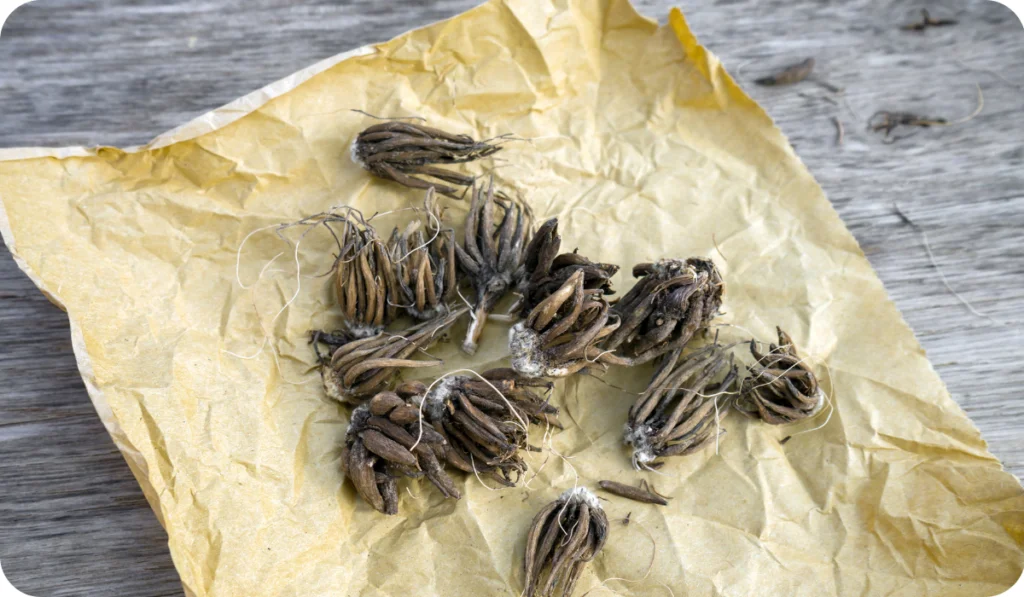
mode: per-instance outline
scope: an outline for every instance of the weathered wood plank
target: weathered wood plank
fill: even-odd
[[[959,18],[959,26],[915,34],[897,31],[895,24],[915,19],[921,4],[897,0],[844,2],[723,0],[684,6],[693,29],[768,110],[790,138],[864,248],[952,392],[1012,472],[1024,474],[1024,402],[1015,396],[1022,383],[1024,288],[1024,152],[1024,42],[1019,21],[1006,8],[986,0],[928,3],[933,15]],[[472,0],[356,2],[264,0],[136,1],[39,0],[16,11],[0,33],[0,146],[105,144],[134,145],[322,58],[457,14],[475,4]],[[0,559],[14,585],[35,596],[180,595],[162,532],[127,468],[95,416],[76,371],[65,316],[49,304],[3,252],[0,256],[0,441]],[[925,131],[888,146],[864,130],[863,121],[877,109],[907,109],[956,119],[974,109],[976,83],[984,89],[986,110],[969,124]],[[810,82],[794,88],[755,88],[750,81],[782,65],[808,56],[817,58],[817,73],[846,90],[849,108],[819,98],[831,94]],[[893,200],[926,231],[934,257],[952,286],[992,320],[973,316],[943,286],[918,235],[892,212]],[[664,19],[671,1],[638,1],[644,13]],[[833,115],[845,123],[844,145],[836,147]]]

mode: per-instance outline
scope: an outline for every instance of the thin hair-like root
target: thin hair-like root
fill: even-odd
[[[243,239],[236,251],[236,266],[235,270],[237,282],[242,289],[247,290],[259,282],[259,277],[252,285],[247,286],[241,281],[240,274],[240,267],[241,253],[246,242],[254,235],[262,231],[272,229],[278,227],[280,224],[274,224],[258,228],[248,233]],[[281,255],[279,254],[274,259]]]
[[[396,117],[380,117],[360,109],[350,109],[350,111],[362,114],[369,117],[374,119],[386,121],[391,120],[418,120],[426,122],[426,118],[418,116]]]
[[[585,597],[595,590],[606,590],[615,594],[622,594],[607,586],[607,583],[614,581],[621,581],[630,584],[642,583],[649,577],[652,572],[658,550],[657,542],[652,533],[638,520],[632,520],[628,517],[620,520],[620,522],[633,523],[640,527],[651,541],[652,545],[652,551],[650,560],[647,568],[643,576],[637,579],[630,579],[619,577],[615,577],[607,578],[598,585],[591,588],[580,597]],[[661,583],[657,583],[667,590],[672,597],[675,597],[671,588],[667,584]]]
[[[952,287],[944,272],[939,266],[934,256],[926,231],[919,225],[904,213],[894,199],[893,206],[898,216],[920,234],[924,247],[929,258],[930,263],[938,275],[945,288],[974,315],[988,320],[993,323],[1000,324],[994,318],[977,310],[970,302]]]
[[[474,457],[471,452],[469,455],[474,474],[479,482],[483,486],[490,491],[496,491],[496,489],[489,486],[483,482],[475,465],[475,461]]]
[[[543,470],[550,459],[552,448],[551,443],[553,440],[551,431],[553,428],[547,420],[545,420],[545,430],[541,440],[541,446],[548,446],[547,454],[545,456],[540,466],[534,470],[533,475],[524,482],[524,488],[530,488],[530,484],[540,473]]]
[[[829,422],[835,410],[835,407],[832,401],[832,396],[834,392],[834,381],[832,375],[831,370],[826,361],[820,361],[825,367],[828,372],[829,384],[829,392],[824,396],[829,409],[829,413],[824,422],[813,428],[796,432],[787,436],[781,442],[787,442],[797,435],[819,430],[826,426]],[[809,418],[816,417],[818,413]]]

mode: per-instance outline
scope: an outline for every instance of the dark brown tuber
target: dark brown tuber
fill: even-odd
[[[606,542],[609,528],[608,520],[595,495],[585,488],[580,487],[564,492],[558,499],[544,507],[534,518],[527,536],[523,568],[525,586],[525,597],[550,597],[554,595],[570,597],[585,565],[599,553]]]
[[[549,383],[523,378],[510,369],[493,369],[483,373],[481,379],[459,376],[445,378],[426,394],[427,388],[418,382],[403,384],[396,391],[425,412],[425,419],[447,443],[445,456],[449,464],[463,471],[489,477],[508,487],[514,486],[526,469],[520,450],[536,450],[528,444],[528,428],[531,423],[545,423],[558,426],[557,409],[535,393],[534,388],[551,389]]]
[[[377,395],[367,403],[356,408],[352,414],[341,458],[343,472],[353,483],[360,496],[374,509],[389,516],[398,512],[398,498],[397,481],[401,476],[416,477],[426,476],[446,497],[460,499],[460,493],[445,472],[441,464],[446,446],[444,439],[435,433],[425,433],[418,443],[415,434],[418,428],[419,411],[406,403],[394,393],[386,392]]]
[[[530,234],[530,219],[525,208],[512,200],[495,194],[493,179],[486,189],[481,186],[474,186],[472,194],[472,203],[466,220],[463,244],[456,247],[459,268],[471,282],[475,292],[475,297],[470,323],[462,348],[468,354],[475,354],[479,339],[488,317],[500,299],[515,287],[524,275],[523,256]],[[503,212],[499,222],[495,217],[496,204]]]
[[[633,268],[633,276],[641,279],[611,309],[621,323],[602,346],[607,350],[614,350],[617,356],[633,364],[645,363],[671,351],[682,348],[700,331],[707,329],[712,319],[718,314],[722,301],[724,283],[718,269],[709,258],[690,258],[684,261],[670,260],[639,264]]]
[[[474,177],[442,168],[437,165],[457,164],[474,161],[491,155],[502,149],[498,145],[485,141],[475,141],[471,136],[452,134],[435,128],[408,122],[388,121],[367,128],[359,134],[351,146],[351,159],[366,170],[381,178],[419,189],[436,188],[438,193],[455,198],[460,198],[456,188],[443,183],[465,187],[473,184]]]
[[[336,267],[334,289],[342,314],[342,332],[352,338],[365,338],[378,334],[397,316],[397,310],[391,299],[398,288],[393,271],[393,265],[384,245],[371,226],[357,224],[346,218],[339,239],[340,252],[336,260]]]
[[[680,358],[682,349],[678,349],[664,356],[649,385],[630,410],[624,433],[625,443],[633,448],[632,462],[635,468],[658,468],[658,458],[694,453],[704,448],[718,436],[720,413],[726,411],[733,395],[738,376],[737,368],[721,346],[713,344]]]
[[[447,313],[457,288],[454,229],[442,226],[443,212],[437,204],[433,187],[426,192],[425,209],[428,217],[425,229],[421,220],[415,220],[401,232],[396,228],[393,232],[387,246],[390,259],[394,266],[395,295],[389,299],[417,320],[429,320]]]
[[[584,285],[585,271],[577,270],[554,292],[534,307],[523,321],[516,323],[509,332],[509,346],[513,369],[526,377],[566,377],[593,365],[621,364],[610,352],[600,348],[601,341],[616,330],[618,323],[611,319],[609,304],[603,299],[603,290],[585,290]]]
[[[575,272],[582,271],[584,275],[583,284],[585,290],[600,290],[603,295],[615,294],[611,287],[611,278],[619,271],[619,266],[613,264],[595,263],[576,252],[559,254],[562,239],[558,234],[558,218],[551,218],[542,224],[528,246],[524,258],[524,270],[525,274],[519,284],[519,292],[521,297],[517,302],[516,309],[522,317],[526,317],[534,307],[560,288]]]
[[[425,350],[443,338],[447,330],[467,311],[463,308],[412,327],[401,334],[382,332],[374,336],[348,341],[346,337],[314,331],[310,334],[321,365],[321,374],[325,390],[329,397],[343,403],[358,404],[374,394],[385,389],[401,369],[429,367],[443,364],[438,360],[414,360],[410,358],[416,352]],[[324,344],[332,350],[328,355],[321,355],[318,344]]]
[[[814,374],[798,354],[791,338],[777,327],[779,345],[770,344],[768,354],[761,353],[755,340],[750,341],[750,350],[757,363],[748,367],[749,376],[743,380],[740,399],[734,405],[740,412],[775,425],[791,423],[816,415],[823,408],[824,394]]]

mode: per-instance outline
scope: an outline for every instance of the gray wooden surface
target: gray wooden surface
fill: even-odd
[[[1024,30],[1008,8],[985,0],[921,4],[918,0],[822,2],[779,0],[690,1],[683,7],[697,36],[718,55],[784,129],[862,245],[952,393],[988,438],[993,452],[1019,477],[1024,471],[1024,371],[1024,241]],[[145,1],[39,0],[16,11],[0,32],[0,146],[134,145],[322,58],[456,14],[474,5],[474,0],[330,1],[251,0]],[[129,471],[96,417],[76,371],[64,314],[50,305],[0,248],[0,458],[0,560],[10,581],[32,596],[181,595],[162,532]],[[984,90],[984,111],[969,123],[925,130],[889,145],[865,130],[864,120],[878,109],[905,109],[956,120],[975,109],[976,83]],[[845,103],[831,104],[840,97],[809,81],[792,88],[757,88],[749,82],[780,65],[814,55],[821,78],[845,89]],[[919,233],[893,213],[893,201],[926,232],[934,258],[951,285],[987,318],[974,315],[945,288]],[[935,16],[958,18],[959,26],[914,33],[898,31],[897,24],[916,19],[923,5]],[[664,21],[670,0],[638,1],[641,11]],[[833,115],[844,123],[845,141],[837,146]]]

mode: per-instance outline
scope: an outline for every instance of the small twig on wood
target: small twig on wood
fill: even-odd
[[[844,137],[844,127],[841,121],[837,116],[833,116],[832,120],[835,126],[837,131],[836,138],[836,145],[840,147],[843,143]]]
[[[769,86],[777,86],[794,84],[804,80],[810,75],[814,67],[815,62],[813,58],[809,58],[801,62],[789,66],[774,74],[754,80],[757,85]]]
[[[927,9],[921,9],[922,20],[917,22],[907,24],[900,27],[901,30],[910,31],[922,31],[931,27],[939,27],[956,25],[958,21],[951,19],[935,19],[931,17]]]
[[[868,129],[877,132],[882,131],[888,141],[892,132],[901,126],[926,128],[931,127],[956,125],[965,123],[973,119],[980,114],[984,106],[984,98],[980,85],[977,85],[978,101],[975,110],[967,116],[960,119],[951,121],[940,117],[928,117],[909,112],[902,112],[878,111],[868,119]],[[894,137],[889,143],[903,137]]]

